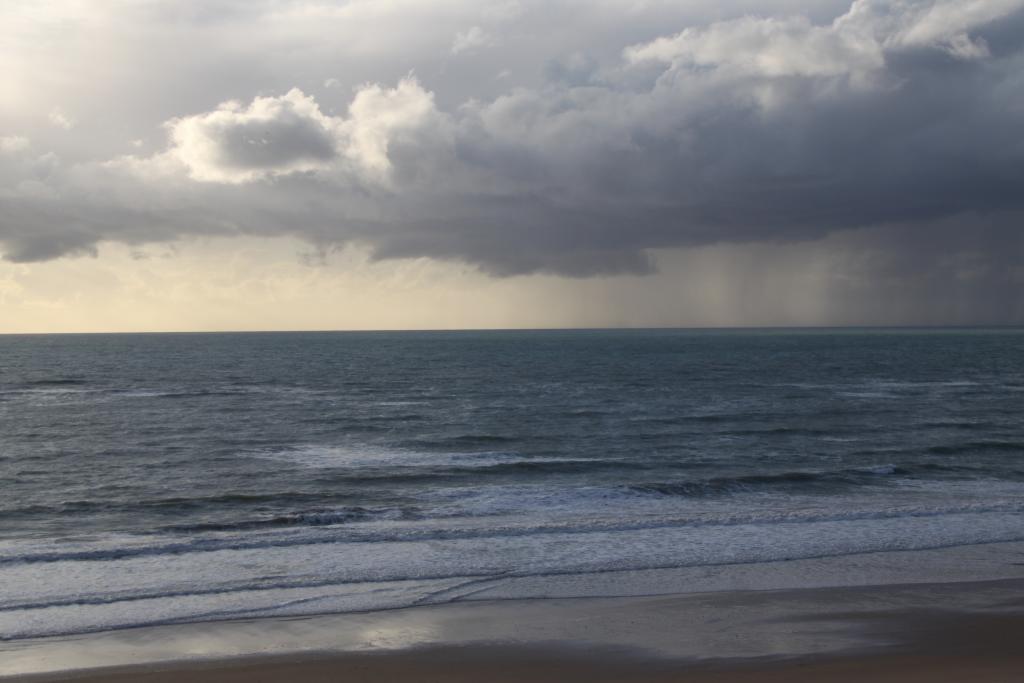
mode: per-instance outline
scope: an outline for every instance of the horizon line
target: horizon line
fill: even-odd
[[[0,332],[0,336],[114,335],[205,335],[228,334],[336,334],[411,333],[494,332],[642,331],[762,331],[778,330],[782,331],[839,330],[999,330],[1024,329],[1024,323],[981,323],[977,324],[859,324],[837,325],[747,325],[725,326],[606,326],[550,327],[482,327],[452,328],[371,328],[271,329],[183,330],[84,331],[18,332]]]

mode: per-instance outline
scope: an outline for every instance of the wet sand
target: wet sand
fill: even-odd
[[[1024,679],[1024,580],[1006,580],[971,583],[716,593],[651,597],[500,601],[442,605],[363,614],[157,627],[53,641],[38,641],[0,650],[0,657],[55,658],[47,663],[55,672],[11,677],[19,681],[139,681],[154,683],[187,680],[203,683],[246,681],[439,681],[692,681],[696,683],[763,681],[937,681],[1016,682]],[[228,644],[247,637],[271,639],[288,636],[322,646],[329,635],[337,647],[284,654],[218,657]],[[163,661],[94,669],[116,645],[129,649],[167,647]],[[207,650],[188,650],[186,642],[208,644]],[[93,659],[73,659],[88,650]]]
[[[869,655],[802,660],[708,664],[654,661],[597,652],[586,658],[576,652],[487,647],[466,649],[448,648],[380,654],[370,653],[305,658],[253,659],[236,662],[184,665],[155,669],[124,669],[31,679],[45,681],[172,683],[185,680],[203,683],[285,682],[289,681],[373,683],[392,681],[427,681],[439,683],[517,682],[522,681],[552,682],[685,681],[696,683],[812,682],[861,683],[866,681],[916,683],[954,682],[1009,683],[1019,682],[1024,672],[1024,656],[999,657],[959,655]]]
[[[1024,618],[972,618],[927,629],[928,636],[904,644],[905,651],[868,650],[837,656],[816,656],[774,659],[710,661],[690,661],[645,657],[636,652],[601,649],[590,651],[570,646],[555,647],[473,646],[438,647],[400,651],[278,657],[257,657],[200,663],[185,663],[148,667],[132,667],[58,675],[25,677],[24,681],[45,681],[169,683],[186,680],[201,683],[287,682],[291,681],[373,683],[413,681],[448,683],[535,681],[539,682],[686,681],[697,683],[811,682],[861,683],[865,681],[913,683],[940,682],[1011,683],[1024,679],[1024,649],[1020,645],[1024,629]]]

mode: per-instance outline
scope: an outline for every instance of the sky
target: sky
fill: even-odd
[[[1024,324],[1024,0],[3,0],[0,17],[0,332],[567,327]]]

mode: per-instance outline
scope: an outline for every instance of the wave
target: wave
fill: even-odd
[[[828,428],[816,428],[781,426],[775,427],[749,428],[730,430],[724,430],[719,433],[726,434],[749,436],[831,436],[845,432],[832,427]]]
[[[88,380],[81,378],[68,377],[66,378],[52,378],[36,380],[25,381],[22,386],[38,386],[42,387],[51,386],[76,386],[88,384]]]
[[[244,389],[202,389],[204,390],[181,391],[153,392],[150,396],[155,398],[168,399],[183,399],[233,396],[243,396],[252,392]]]
[[[389,480],[400,481],[490,470],[497,472],[504,468],[543,469],[547,467],[556,468],[568,465],[583,465],[590,463],[597,467],[608,461],[595,458],[581,458],[525,455],[514,451],[496,450],[469,452],[436,451],[411,449],[406,443],[402,448],[371,445],[347,446],[307,445],[252,451],[253,457],[287,462],[314,469],[339,470],[331,481]],[[495,437],[494,443],[502,443]]]
[[[676,496],[702,496],[776,488],[800,489],[819,488],[823,486],[852,486],[877,483],[878,479],[890,475],[910,475],[910,469],[893,465],[881,465],[875,467],[829,471],[793,471],[771,474],[753,474],[680,481],[643,483],[631,485],[629,489],[642,493]]]
[[[412,450],[425,449],[435,449],[456,448],[470,446],[487,446],[516,443],[522,439],[512,436],[481,433],[483,434],[462,434],[432,438],[421,438],[405,440],[399,443],[398,447]]]
[[[219,383],[210,385],[170,385],[165,388],[158,388],[154,386],[113,386],[103,385],[90,388],[90,392],[116,398],[139,399],[183,399],[256,395],[277,395],[289,397],[316,397],[324,395],[331,395],[332,391],[289,385],[263,385]],[[74,391],[76,387],[92,384],[88,379],[63,378],[23,382],[16,391],[32,393],[62,389]]]
[[[407,519],[450,516],[414,510],[413,506],[379,508],[362,505],[324,508],[342,500],[351,501],[351,491],[273,490],[259,493],[229,492],[210,495],[178,496],[137,500],[119,500],[108,498],[77,499],[0,508],[0,514],[10,517],[148,513],[165,515],[179,512],[200,513],[205,510],[244,509],[251,506],[270,505],[274,507],[308,505],[306,510],[242,522],[215,522],[168,526],[162,529],[185,531],[252,529],[290,526],[339,524],[376,518]],[[616,497],[620,493],[644,496],[703,498],[743,493],[774,492],[830,494],[866,486],[895,486],[907,480],[948,480],[953,479],[1019,481],[1024,479],[1024,469],[961,464],[917,463],[910,465],[887,464],[829,471],[800,471],[641,482],[603,488],[598,498]],[[593,474],[603,472],[638,473],[648,470],[660,471],[705,469],[716,465],[705,463],[616,459],[524,457],[512,453],[446,454],[441,457],[419,454],[404,454],[405,461],[400,465],[392,461],[379,462],[363,453],[365,459],[337,472],[329,471],[317,479],[320,484],[351,486],[470,481],[483,485],[488,476],[497,480],[518,475]],[[568,487],[560,490],[560,498],[574,500],[594,487]],[[474,511],[484,517],[496,511]]]
[[[257,531],[249,535],[220,537],[194,537],[154,543],[160,536],[134,537],[125,540],[136,545],[70,548],[63,550],[24,550],[0,555],[0,565],[43,563],[71,561],[107,561],[167,555],[357,543],[385,543],[428,542],[461,539],[518,537],[545,534],[583,534],[678,528],[731,527],[741,525],[813,524],[827,522],[941,517],[952,515],[1003,513],[1024,514],[1024,502],[1007,500],[995,501],[931,506],[925,505],[903,506],[881,510],[861,510],[804,509],[789,511],[766,511],[655,517],[626,520],[619,518],[587,518],[555,522],[490,524],[479,526],[406,526],[381,529],[352,526],[326,526],[314,523],[310,530]]]
[[[958,455],[964,453],[969,453],[986,451],[991,452],[1024,452],[1024,442],[1016,441],[983,440],[955,444],[930,446],[926,449],[928,453],[939,455]]]
[[[992,421],[950,420],[926,420],[913,425],[917,427],[922,427],[930,429],[940,429],[970,431],[990,431],[1002,429],[1004,426]]]
[[[648,494],[699,497],[747,492],[782,490],[794,493],[828,493],[866,486],[892,486],[908,480],[986,479],[991,480],[1017,481],[1024,477],[1024,470],[1013,468],[996,468],[989,466],[934,463],[897,464],[888,464],[858,468],[850,468],[827,471],[791,471],[769,474],[754,474],[691,480],[642,483],[629,486],[632,490]]]
[[[18,507],[0,508],[0,514],[11,516],[28,514],[73,515],[92,512],[147,512],[160,509],[181,510],[203,508],[220,505],[298,502],[305,500],[323,501],[324,495],[318,493],[285,491],[256,494],[240,493],[228,493],[206,496],[179,496],[133,501],[123,501],[92,499],[68,500],[45,504],[36,504]]]
[[[222,595],[280,590],[348,586],[370,583],[399,583],[411,581],[424,582],[442,581],[454,579],[467,580],[482,580],[508,576],[509,572],[496,572],[489,574],[465,574],[455,570],[447,572],[423,572],[413,575],[396,572],[383,574],[370,580],[345,580],[334,577],[310,578],[300,575],[291,578],[277,577],[272,581],[215,586],[205,588],[194,586],[177,590],[126,591],[92,594],[78,594],[65,598],[53,598],[41,601],[17,600],[0,603],[0,613],[4,612],[63,607],[95,606],[129,602],[185,597]],[[13,640],[0,634],[0,641]],[[276,603],[274,609],[284,606]]]
[[[343,524],[373,520],[409,520],[420,519],[421,515],[417,508],[411,506],[403,507],[370,508],[358,506],[339,508],[301,511],[263,518],[230,522],[213,522],[166,526],[161,528],[162,531],[189,533],[240,531],[302,526],[316,527]]]

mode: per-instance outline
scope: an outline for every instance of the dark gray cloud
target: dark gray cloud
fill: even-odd
[[[879,268],[880,278],[894,265],[930,288],[956,270],[986,292],[1012,293],[1021,259],[1020,224],[1024,206],[1024,3],[1014,0],[951,0],[755,3],[706,3],[687,17],[673,15],[672,3],[596,3],[592,8],[566,3],[443,3],[418,29],[396,22],[393,32],[416,48],[363,43],[354,35],[345,61],[326,47],[327,26],[368,16],[395,23],[410,3],[227,4],[198,12],[174,11],[175,24],[198,36],[221,36],[238,24],[254,26],[254,47],[274,57],[241,81],[263,82],[245,94],[212,78],[209,93],[182,99],[192,108],[164,118],[168,139],[147,141],[144,151],[75,152],[41,174],[37,140],[0,152],[0,244],[7,259],[29,261],[88,251],[104,240],[142,243],[195,234],[295,234],[324,249],[352,243],[368,246],[378,258],[429,257],[470,262],[498,276],[543,272],[572,276],[650,272],[650,250],[732,242],[794,242],[818,239],[835,231],[857,229],[890,256]],[[548,38],[553,16],[579,29],[565,45]],[[214,72],[233,63],[224,53]],[[285,29],[266,32],[272,20]]]

